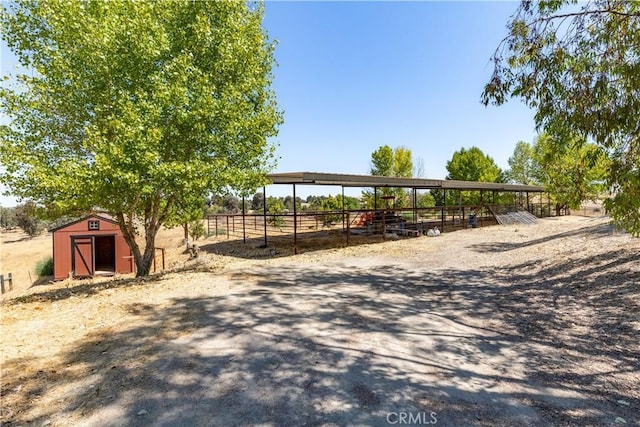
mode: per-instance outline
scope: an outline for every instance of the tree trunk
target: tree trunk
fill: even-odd
[[[137,269],[136,273],[136,277],[144,277],[149,276],[153,264],[155,252],[155,248],[153,242],[151,244],[147,241],[144,252],[140,257],[141,258],[136,258],[136,265]]]
[[[140,248],[135,239],[136,235],[136,228],[134,224],[135,212],[128,212],[127,217],[121,212],[116,214],[120,227],[124,234],[125,239],[129,245],[132,251],[136,267],[136,277],[144,277],[149,276],[153,263],[155,255],[155,239],[157,234],[164,222],[171,206],[174,201],[174,197],[169,197],[165,204],[164,209],[159,209],[162,201],[160,191],[158,191],[154,200],[148,204],[145,210],[144,219],[145,243],[144,252],[141,252]]]
[[[150,223],[145,230],[145,246],[143,252],[136,241],[136,236],[135,227],[130,219],[125,217],[122,213],[116,215],[122,232],[132,252],[136,269],[136,277],[145,277],[150,274],[153,263],[155,252],[155,237],[161,225]]]
[[[140,260],[136,260],[137,268],[136,277],[145,277],[150,274],[155,254],[155,241],[156,235],[161,225],[159,222],[152,220],[156,218],[152,218],[151,220],[147,220],[147,225],[145,228],[145,247],[144,252],[140,258]]]

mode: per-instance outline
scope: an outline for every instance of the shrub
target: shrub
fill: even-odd
[[[189,225],[189,233],[193,241],[195,241],[199,238],[204,236],[206,232],[204,225],[202,220],[198,220],[196,221],[192,221]]]
[[[41,277],[44,276],[50,276],[54,274],[53,258],[50,256],[41,260],[36,264],[35,271],[37,275]]]

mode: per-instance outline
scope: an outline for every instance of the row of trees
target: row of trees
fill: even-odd
[[[34,203],[30,201],[23,204],[20,204],[14,207],[4,207],[0,206],[0,227],[3,231],[12,230],[18,228],[25,232],[28,236],[33,237],[38,235],[43,231],[47,229],[53,228],[66,223],[73,219],[68,217],[61,217],[54,219],[43,219],[38,214],[38,206]]]
[[[566,207],[576,210],[585,200],[597,200],[608,190],[605,184],[606,172],[609,165],[608,158],[601,153],[596,145],[574,137],[568,141],[548,133],[541,133],[532,144],[522,141],[516,144],[513,154],[508,161],[510,168],[503,171],[493,159],[477,147],[463,148],[454,152],[446,167],[448,173],[446,179],[454,180],[498,183],[503,182],[531,185],[540,185],[546,188],[558,209]],[[371,156],[371,174],[385,176],[412,177],[412,151],[402,146],[395,149],[385,145],[373,152]],[[441,190],[432,190],[429,196],[421,195],[418,206],[422,207],[446,204],[475,204],[480,202],[477,192],[462,191],[458,192],[448,192],[447,197]],[[410,195],[406,190],[399,188],[380,188],[377,197],[392,196],[396,207],[408,206],[410,202]],[[373,191],[364,191],[363,198],[366,207],[373,207]]]
[[[312,211],[341,210],[343,207],[343,200],[342,195],[333,195],[323,196],[310,195],[305,199],[296,196],[295,203],[295,209],[298,211]],[[234,195],[226,195],[224,196],[214,196],[210,198],[205,209],[205,215],[225,214],[229,213],[236,214],[243,212],[242,198]],[[272,213],[281,213],[287,211],[292,212],[294,209],[294,198],[290,195],[283,197],[277,197],[271,196],[267,197],[266,204],[267,212]],[[245,199],[244,211],[247,212],[259,213],[264,212],[265,202],[263,192],[257,192],[250,198]],[[361,202],[359,198],[348,196],[344,196],[344,205],[345,209],[357,209],[361,207]]]
[[[40,213],[55,218],[80,215],[99,207],[116,218],[133,252],[139,277],[150,273],[156,235],[161,226],[186,224],[200,213],[208,195],[232,192],[248,197],[265,183],[265,175],[274,165],[274,145],[270,143],[283,119],[271,87],[274,45],[262,26],[265,6],[254,2],[197,2],[178,0],[170,2],[90,1],[84,2],[14,0],[0,6],[0,35],[19,60],[23,71],[7,77],[9,83],[0,87],[0,113],[8,119],[0,127],[0,180],[17,198],[32,200]],[[483,104],[501,104],[511,97],[519,98],[536,111],[535,119],[543,137],[530,146],[533,177],[570,204],[590,193],[603,169],[604,183],[613,193],[606,206],[616,222],[635,235],[640,235],[640,137],[637,114],[640,109],[640,2],[593,0],[576,6],[573,0],[534,2],[524,0],[508,24],[509,33],[494,54],[494,72],[482,95]],[[496,180],[513,179],[515,169],[502,175],[488,162],[481,167],[468,167],[468,159],[488,160],[474,148],[457,152],[447,166],[450,179]],[[404,176],[421,165],[413,165],[406,149],[383,149],[373,157],[372,173]],[[144,245],[137,240],[138,224],[143,224]],[[396,204],[406,203],[405,194],[397,193]]]
[[[31,237],[38,235],[43,230],[45,225],[41,219],[36,215],[33,203],[29,202],[15,207],[0,207],[0,227],[3,231],[18,228],[22,229],[25,233]]]
[[[477,147],[463,148],[453,153],[451,160],[447,162],[446,168],[448,172],[446,179],[454,180],[488,182],[505,182],[505,173],[500,169],[492,158],[484,153]],[[379,148],[371,154],[371,175],[411,178],[417,177],[413,163],[412,151],[402,146],[394,149],[386,145]],[[428,207],[445,204],[476,204],[480,202],[479,195],[473,192],[444,192],[440,190],[432,190],[428,192],[419,194],[416,205],[420,207]],[[392,197],[394,206],[400,208],[412,205],[410,192],[401,188],[379,188],[376,197]],[[364,191],[363,198],[366,207],[370,208],[374,206],[374,191]],[[422,166],[419,172],[424,173]]]
[[[583,201],[599,197],[604,190],[604,176],[606,169],[606,158],[599,156],[596,145],[576,141],[571,145],[577,147],[571,150],[548,134],[542,134],[532,144],[522,141],[517,143],[509,162],[510,169],[503,171],[496,164],[493,159],[476,147],[462,148],[454,153],[446,168],[448,172],[446,179],[485,182],[507,182],[545,186],[559,207],[577,208]],[[386,145],[372,153],[371,174],[385,176],[412,177],[414,173],[412,151],[404,147],[392,148]],[[4,229],[19,227],[32,237],[45,229],[57,226],[70,218],[61,218],[55,221],[43,221],[37,214],[37,207],[32,201],[14,208],[0,208],[0,226]],[[349,210],[363,208],[370,209],[374,207],[373,189],[362,192],[362,198],[347,196],[343,200],[341,195],[325,196],[310,195],[305,199],[296,197],[296,211],[338,211],[344,207]],[[198,221],[205,215],[239,213],[243,211],[242,198],[232,194],[213,196],[200,209],[195,209],[188,221],[181,224],[185,229],[185,237],[196,238]],[[444,194],[438,190],[417,194],[417,207],[428,207],[445,204],[476,204],[480,202],[478,193],[465,191],[449,192],[445,201]],[[387,204],[400,208],[412,205],[411,194],[403,188],[380,188],[377,195],[379,208]],[[266,203],[267,213],[281,213],[294,210],[294,198],[289,195],[284,197],[268,197]],[[257,192],[250,198],[245,198],[244,212],[260,213],[264,211],[265,204],[263,192]],[[391,203],[379,199],[385,196],[393,196]]]

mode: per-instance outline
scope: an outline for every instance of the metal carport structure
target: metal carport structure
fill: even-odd
[[[296,186],[302,185],[307,186],[332,186],[341,187],[343,204],[342,210],[343,218],[346,213],[344,206],[344,188],[374,188],[374,210],[377,210],[377,188],[400,188],[412,190],[413,198],[412,210],[417,211],[416,200],[417,190],[442,190],[445,195],[448,190],[479,191],[482,204],[484,192],[499,193],[513,193],[526,194],[527,206],[529,202],[529,193],[543,194],[546,190],[542,186],[499,183],[417,178],[407,178],[364,175],[310,172],[290,172],[286,173],[275,173],[267,175],[268,180],[274,185],[291,185],[293,200],[296,201]],[[295,201],[293,207],[293,225],[294,253],[297,253],[297,210]],[[267,197],[266,185],[263,189],[264,199],[264,246],[267,246],[267,214],[266,203]],[[446,218],[446,196],[445,205],[441,206],[443,229]]]

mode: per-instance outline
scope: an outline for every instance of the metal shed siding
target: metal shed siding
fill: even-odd
[[[74,270],[73,240],[81,238],[93,238],[94,243],[96,237],[105,236],[113,236],[114,264],[114,273],[126,274],[134,271],[131,255],[131,251],[117,224],[106,218],[94,215],[82,219],[52,230],[54,267],[54,280],[59,280],[66,279]],[[89,221],[99,221],[100,230],[89,230]]]

